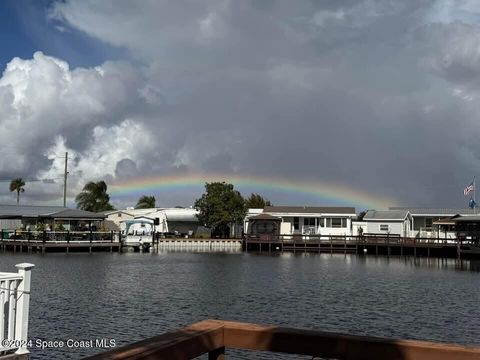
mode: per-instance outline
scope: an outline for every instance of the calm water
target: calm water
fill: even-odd
[[[24,255],[0,254],[0,271],[14,271],[14,264],[27,261],[34,264],[29,335],[32,339],[53,340],[86,340],[100,338],[114,339],[121,345],[172,330],[203,319],[214,318],[299,327],[364,335],[418,339],[480,345],[480,264],[468,262],[458,263],[453,260],[361,257],[337,255],[299,255],[287,254],[272,256],[238,253],[170,253],[148,254],[127,253],[123,254],[70,254]],[[43,350],[32,348],[33,359],[78,359],[85,355],[97,353],[102,349],[53,349]],[[269,358],[285,358],[281,355],[269,356],[241,352],[228,357],[238,359]]]

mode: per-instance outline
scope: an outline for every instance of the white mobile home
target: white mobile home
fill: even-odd
[[[144,209],[138,209],[128,208],[124,210],[117,210],[104,212],[105,217],[106,215],[106,220],[112,221],[114,223],[123,231],[125,231],[125,220],[132,220],[136,217],[148,214],[152,212],[157,210],[156,208]]]
[[[366,228],[362,229],[364,234],[374,234],[397,235],[403,237],[410,236],[411,216],[408,210],[386,210],[382,211],[372,210],[368,210],[363,218],[363,222],[366,224]]]
[[[454,238],[455,234],[442,231],[438,226],[434,225],[435,221],[456,215],[468,216],[474,214],[473,209],[457,208],[419,208],[397,207],[390,207],[389,210],[408,210],[411,216],[410,221],[410,232],[408,236],[413,237],[429,237]]]
[[[182,234],[191,236],[196,233],[200,225],[197,216],[198,212],[196,209],[188,208],[152,208],[150,209],[130,209],[111,212],[107,213],[107,218],[112,221],[118,222],[121,230],[125,233],[127,225],[132,223],[133,221],[144,218],[151,219],[155,224],[155,231],[161,233]]]
[[[351,207],[324,207],[290,206],[266,206],[263,210],[264,213],[281,219],[280,230],[280,234],[285,235],[351,235],[352,220],[356,218],[355,208]]]

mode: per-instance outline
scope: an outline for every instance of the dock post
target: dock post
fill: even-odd
[[[225,358],[225,347],[221,347],[219,348],[209,352],[208,355],[208,360],[224,360]]]
[[[460,244],[460,240],[457,240],[457,257],[459,261],[461,259]]]
[[[417,251],[416,244],[416,239],[414,239],[414,257],[416,257],[416,249]]]
[[[333,247],[331,234],[330,236],[330,253],[333,254]]]
[[[16,312],[15,334],[14,338],[22,343],[16,353],[17,354],[28,354],[26,343],[28,342],[28,327],[29,307],[30,299],[31,277],[31,271],[34,265],[29,263],[24,263],[16,265],[18,272],[22,279],[17,289],[18,293],[17,297]]]

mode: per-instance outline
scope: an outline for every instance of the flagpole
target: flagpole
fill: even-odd
[[[473,182],[473,198],[474,202],[473,211],[475,215],[476,213],[476,188],[475,177],[474,175]]]

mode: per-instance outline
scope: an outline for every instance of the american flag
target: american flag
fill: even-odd
[[[473,182],[467,186],[464,190],[464,196],[466,196],[471,192],[474,190],[474,182]]]

